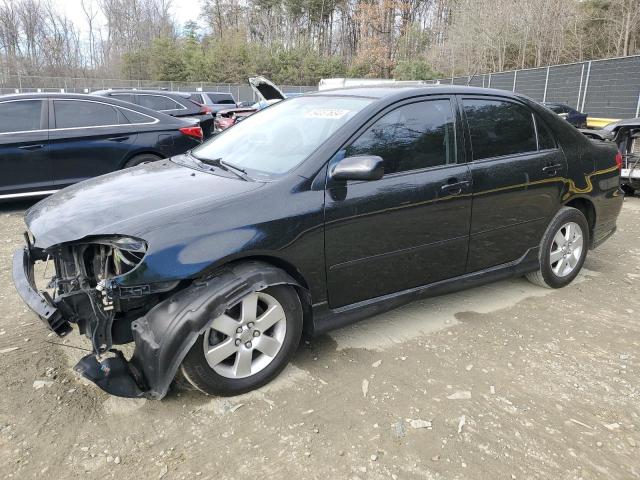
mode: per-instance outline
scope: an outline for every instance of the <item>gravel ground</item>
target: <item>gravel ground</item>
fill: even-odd
[[[51,336],[20,301],[11,283],[11,252],[22,243],[24,204],[0,205],[0,478],[25,479],[46,475],[51,478],[192,479],[282,478],[439,479],[640,479],[640,198],[626,199],[616,235],[597,250],[589,253],[582,275],[569,287],[554,291],[538,288],[519,278],[443,297],[427,299],[327,335],[302,346],[283,376],[264,389],[240,397],[221,399],[190,392],[173,392],[161,402],[112,398],[76,376],[70,368],[84,352],[72,347],[87,344],[75,334],[62,347],[60,340]]]

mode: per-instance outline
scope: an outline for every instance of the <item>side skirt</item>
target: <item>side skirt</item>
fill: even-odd
[[[528,250],[521,258],[511,262],[479,271],[394,293],[378,297],[335,309],[331,309],[326,301],[313,306],[313,331],[306,334],[310,336],[316,336],[324,333],[356,322],[362,319],[386,312],[421,298],[441,295],[467,289],[507,278],[519,276],[539,269],[539,248],[535,247]]]

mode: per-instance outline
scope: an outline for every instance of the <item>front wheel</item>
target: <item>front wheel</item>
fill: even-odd
[[[589,232],[588,223],[583,213],[575,208],[563,207],[551,222],[545,233],[541,242],[539,256],[540,267],[537,271],[526,274],[527,279],[537,285],[548,288],[560,288],[566,286],[577,276],[583,265],[587,253],[589,242]]]
[[[180,368],[180,374],[196,388],[207,394],[226,396],[237,395],[260,387],[275,378],[287,364],[298,346],[302,330],[302,307],[295,289],[289,286],[278,285],[249,294],[223,314],[213,320],[210,327],[199,337],[186,356]]]

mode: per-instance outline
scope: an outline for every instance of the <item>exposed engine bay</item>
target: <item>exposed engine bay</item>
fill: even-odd
[[[132,238],[115,236],[89,239],[85,242],[61,245],[52,247],[46,251],[36,252],[36,256],[45,261],[45,274],[52,260],[55,272],[47,286],[52,302],[60,311],[62,316],[67,322],[77,324],[81,333],[85,335],[91,340],[94,353],[101,354],[106,352],[115,344],[121,344],[133,341],[131,333],[131,322],[144,314],[162,299],[161,293],[175,288],[179,282],[169,282],[151,285],[142,285],[127,287],[121,286],[114,280],[130,272],[140,264],[146,252],[146,245],[144,241]]]

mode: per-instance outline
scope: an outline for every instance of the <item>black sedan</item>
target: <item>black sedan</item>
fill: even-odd
[[[588,115],[580,112],[565,104],[549,102],[545,102],[544,105],[558,115],[577,128],[587,128],[587,123]]]
[[[23,94],[0,96],[0,200],[47,195],[76,182],[124,168],[180,154],[200,144],[202,140],[202,131],[196,122],[182,120],[117,100],[86,95],[64,94]]]
[[[417,299],[522,274],[540,287],[561,288],[574,281],[588,252],[614,234],[623,199],[620,190],[620,158],[614,145],[592,142],[555,114],[525,97],[499,90],[444,86],[415,88],[360,88],[326,91],[282,101],[255,114],[184,155],[84,182],[42,201],[26,212],[26,246],[14,253],[13,276],[19,294],[53,332],[66,336],[75,324],[90,339],[92,352],[80,361],[75,369],[113,395],[162,399],[175,375],[208,394],[236,395],[258,387],[273,379],[293,357],[302,335],[312,336]],[[51,258],[56,269],[48,291],[37,291],[33,278],[33,262]],[[128,359],[113,346],[134,342],[134,355]]]
[[[104,90],[92,92],[91,94],[106,97],[113,98],[148,108],[174,117],[197,120],[202,128],[205,137],[209,137],[212,132],[214,115],[208,106],[199,104],[189,98],[191,94],[173,91],[137,90],[115,89],[117,90]]]

